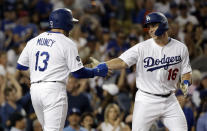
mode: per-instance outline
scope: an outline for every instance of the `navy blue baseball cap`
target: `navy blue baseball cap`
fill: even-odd
[[[74,107],[70,109],[69,110],[68,114],[70,115],[74,114],[81,115],[80,109]]]
[[[96,37],[94,35],[90,35],[87,37],[87,41],[90,42],[95,42],[96,41]]]

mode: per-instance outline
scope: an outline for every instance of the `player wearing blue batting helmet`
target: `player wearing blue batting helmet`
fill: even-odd
[[[168,25],[168,21],[164,14],[163,14],[159,12],[154,12],[152,13],[151,13],[146,16],[145,23],[145,28],[148,24],[155,23],[160,23],[158,28],[155,32],[156,37],[157,36],[160,36],[169,29]]]
[[[49,25],[51,29],[61,29],[68,32],[71,30],[72,30],[74,23],[74,22],[78,22],[78,20],[74,18],[73,19],[72,12],[72,11],[66,8],[60,8],[62,9],[57,9],[52,12],[49,17]]]

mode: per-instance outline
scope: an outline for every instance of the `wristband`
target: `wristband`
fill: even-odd
[[[185,80],[184,79],[183,84],[190,86],[191,85],[189,80]]]

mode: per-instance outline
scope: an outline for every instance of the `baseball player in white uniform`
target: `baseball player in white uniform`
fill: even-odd
[[[136,85],[139,90],[136,93],[132,125],[132,131],[148,131],[153,123],[158,119],[161,119],[166,127],[171,131],[187,131],[187,125],[185,117],[183,112],[176,98],[174,93],[177,87],[178,82],[181,75],[181,88],[184,94],[187,95],[187,89],[191,82],[191,67],[189,63],[189,55],[186,45],[174,39],[168,37],[167,31],[168,29],[168,22],[166,17],[162,14],[158,12],[153,12],[146,16],[146,24],[149,29],[149,33],[152,38],[142,42],[132,47],[121,55],[119,58],[116,58],[101,64],[102,65],[106,64],[108,67],[108,69],[120,69],[132,66],[132,65],[136,64]]]
[[[95,76],[99,76],[106,77],[108,70],[104,65],[98,66],[94,68],[86,68],[84,67],[78,54],[78,51],[76,45],[72,40],[68,38],[68,34],[73,27],[73,23],[79,20],[74,19],[70,10],[65,8],[55,10],[51,13],[49,19],[51,31],[45,32],[30,40],[22,52],[18,60],[17,69],[21,70],[25,70],[29,69],[30,73],[31,86],[30,90],[32,102],[36,115],[42,126],[44,131],[62,131],[64,126],[67,113],[68,104],[67,100],[66,87],[66,82],[70,72],[73,76],[77,78],[91,78]]]

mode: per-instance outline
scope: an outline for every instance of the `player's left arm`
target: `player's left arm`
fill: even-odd
[[[181,82],[180,87],[185,97],[187,96],[188,92],[188,88],[192,83],[192,74],[191,76],[192,72],[191,74],[192,71],[189,58],[189,54],[186,45],[183,49],[182,59],[181,68],[181,75],[182,73],[181,78]]]

